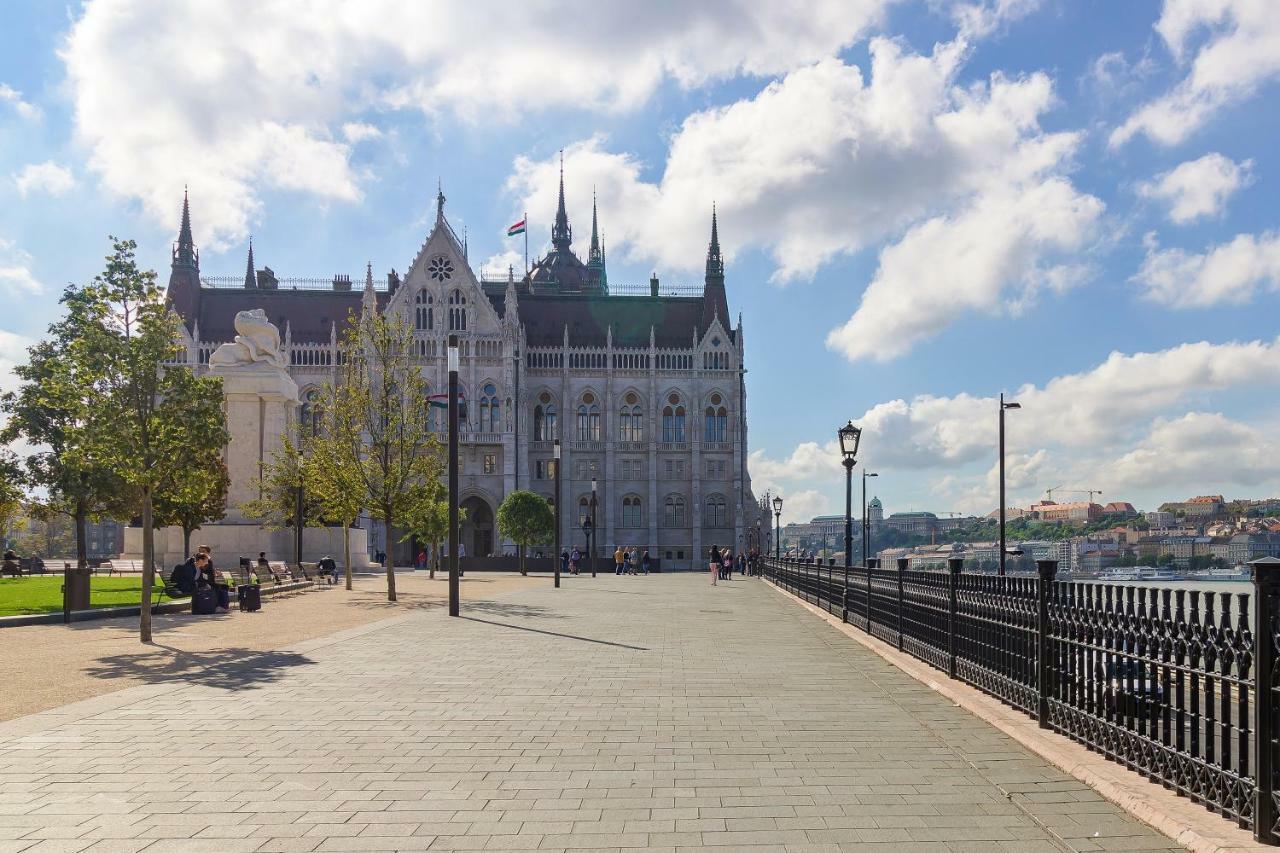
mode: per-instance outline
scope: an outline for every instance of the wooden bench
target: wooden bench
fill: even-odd
[[[107,561],[103,561],[98,568],[99,573],[104,571],[109,576],[117,574],[142,574],[144,564],[142,560],[130,559],[114,559]]]

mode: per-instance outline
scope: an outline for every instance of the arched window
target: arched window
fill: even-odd
[[[543,392],[539,398],[539,402],[534,411],[533,440],[538,441],[553,441],[556,437],[556,422],[557,418],[556,409],[549,394]]]
[[[500,406],[495,385],[487,382],[482,388],[480,402],[478,430],[482,432],[501,432]]]
[[[620,441],[635,442],[643,441],[644,427],[643,411],[639,405],[639,396],[633,392],[629,392],[624,398],[619,417],[619,437]]]
[[[638,528],[643,526],[641,497],[634,495],[628,495],[623,498],[622,507],[621,526],[625,528]]]
[[[420,330],[430,330],[434,329],[433,304],[433,297],[425,291],[419,291],[415,298],[415,329]]]
[[[717,407],[707,406],[704,415],[704,442],[727,442],[727,411],[723,406]]]
[[[320,403],[321,393],[316,389],[310,389],[304,393],[300,414],[300,420],[301,434],[305,437],[318,435],[321,431],[323,420],[323,410]]]
[[[593,394],[589,392],[583,395],[577,414],[577,437],[579,441],[601,441],[600,416],[599,406]]]
[[[665,407],[663,411],[663,442],[685,442],[685,409],[683,405],[677,405],[678,398],[672,395],[672,404]]]
[[[672,528],[686,526],[686,507],[685,498],[681,495],[668,495],[664,502],[664,527]]]
[[[727,506],[725,498],[720,495],[711,495],[706,500],[704,510],[703,527],[721,528],[728,526],[727,517]]]
[[[466,298],[460,290],[453,290],[448,297],[449,331],[465,331],[467,327],[466,304]]]

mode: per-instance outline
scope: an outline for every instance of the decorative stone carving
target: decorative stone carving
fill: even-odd
[[[212,354],[209,361],[210,367],[236,367],[260,364],[287,370],[285,358],[280,345],[280,334],[278,328],[268,320],[263,309],[238,311],[234,321],[235,328],[238,334],[233,342],[221,344]]]

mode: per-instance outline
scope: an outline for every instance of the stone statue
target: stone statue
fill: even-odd
[[[221,344],[210,356],[209,363],[211,367],[239,367],[260,364],[287,370],[285,358],[280,345],[280,333],[276,326],[269,321],[263,309],[238,311],[233,324],[238,334],[233,342]]]

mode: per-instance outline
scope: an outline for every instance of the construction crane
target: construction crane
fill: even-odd
[[[1046,496],[1049,501],[1053,502],[1053,492],[1083,493],[1088,495],[1089,502],[1092,503],[1094,494],[1103,495],[1102,490],[1096,489],[1075,489],[1065,488],[1058,486],[1046,490]]]

